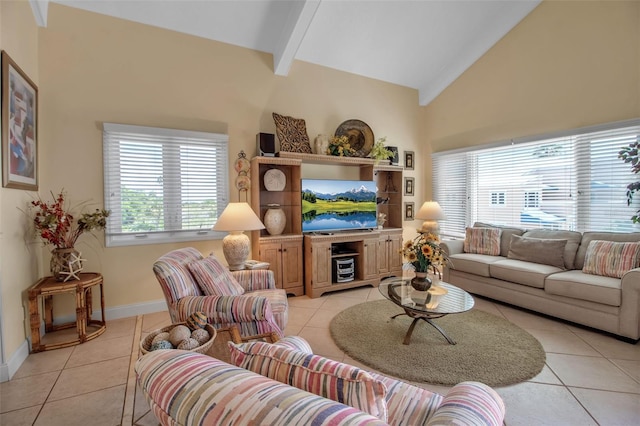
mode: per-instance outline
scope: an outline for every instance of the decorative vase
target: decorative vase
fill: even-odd
[[[416,276],[411,279],[411,284],[414,289],[418,291],[427,291],[431,287],[432,283],[431,279],[428,276],[427,272],[415,272]]]
[[[50,270],[53,277],[58,281],[67,281],[71,279],[79,279],[78,275],[83,269],[81,254],[74,247],[70,248],[54,248],[51,253]]]
[[[314,140],[314,144],[315,154],[324,155],[326,156],[329,145],[329,140],[327,136],[323,134],[318,134]]]
[[[278,204],[268,204],[269,208],[266,212],[263,219],[265,227],[267,231],[270,235],[280,235],[283,231],[286,225],[286,216],[284,212]]]

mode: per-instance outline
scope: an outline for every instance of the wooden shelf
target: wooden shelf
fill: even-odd
[[[394,170],[402,170],[402,167],[398,166],[391,166],[389,160],[379,161],[377,165],[375,159],[360,157],[345,157],[328,155],[312,154],[299,153],[280,151],[277,158],[288,159],[296,159],[308,164],[330,164],[328,163],[343,165],[361,166],[366,165],[375,166],[375,168],[391,168]]]

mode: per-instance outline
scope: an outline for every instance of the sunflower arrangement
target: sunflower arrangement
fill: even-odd
[[[401,252],[407,262],[411,263],[417,272],[427,272],[431,270],[437,273],[443,265],[449,260],[445,252],[439,245],[440,241],[438,235],[431,233],[421,233],[414,239],[406,242]]]

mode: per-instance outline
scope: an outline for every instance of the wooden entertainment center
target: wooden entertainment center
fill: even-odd
[[[251,159],[251,207],[262,220],[269,208],[279,208],[284,211],[287,225],[281,235],[270,235],[266,230],[252,231],[252,253],[258,260],[269,262],[275,275],[277,288],[282,288],[292,295],[307,295],[314,298],[328,292],[368,285],[377,287],[381,279],[402,274],[402,226],[403,222],[402,197],[403,167],[384,164],[375,165],[374,159],[281,152],[279,157],[255,157]],[[386,221],[382,229],[338,232],[330,234],[302,233],[301,189],[302,165],[306,164],[330,164],[359,168],[360,180],[374,180],[377,186],[378,212],[386,214]],[[265,173],[275,168],[284,174],[287,183],[281,191],[267,190],[264,181]]]

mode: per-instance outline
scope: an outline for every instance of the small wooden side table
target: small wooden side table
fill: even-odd
[[[32,353],[61,348],[80,344],[93,339],[104,333],[106,329],[103,284],[103,276],[98,273],[80,273],[80,279],[64,282],[57,281],[52,277],[46,277],[41,279],[28,289],[30,320],[32,339]],[[57,325],[53,325],[53,296],[65,293],[74,293],[76,297],[76,321]],[[79,338],[71,340],[47,344],[41,344],[40,329],[41,318],[39,304],[39,297],[44,297],[45,333],[75,327]],[[92,320],[92,286],[100,285],[100,296],[102,320]],[[87,334],[87,326],[97,326],[97,329]]]

